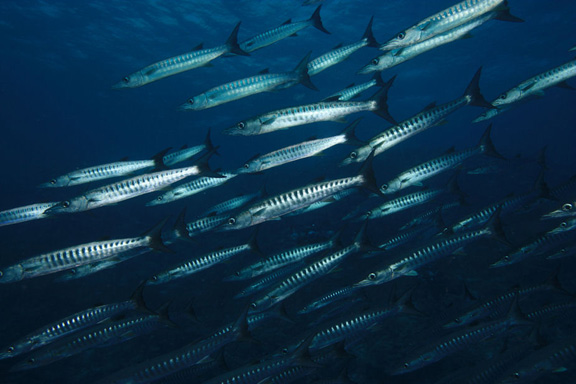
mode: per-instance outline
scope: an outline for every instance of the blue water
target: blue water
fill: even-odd
[[[112,83],[149,64],[190,50],[202,41],[206,48],[222,44],[239,20],[241,41],[287,20],[306,20],[315,9],[295,0],[277,1],[92,1],[88,2],[7,0],[0,2],[0,88],[1,166],[0,210],[38,202],[63,200],[87,190],[81,186],[67,189],[41,190],[36,185],[72,170],[127,158],[146,159],[165,148],[200,144],[209,128],[221,155],[210,160],[212,169],[235,169],[252,156],[296,143],[312,136],[325,137],[339,132],[345,126],[330,121],[254,137],[227,137],[222,130],[246,118],[275,109],[315,102],[353,83],[362,83],[370,78],[354,73],[381,52],[363,47],[348,60],[313,77],[318,93],[299,85],[280,92],[261,94],[203,111],[182,113],[177,107],[190,97],[217,85],[252,75],[267,67],[272,73],[290,70],[311,50],[313,58],[340,44],[359,40],[370,17],[374,14],[374,34],[380,43],[417,21],[453,4],[454,0],[370,1],[325,0],[321,18],[330,36],[312,28],[244,57],[219,58],[211,67],[195,69],[136,89],[111,90]],[[571,1],[510,0],[511,13],[526,20],[523,24],[491,20],[473,32],[474,38],[453,42],[382,73],[385,79],[398,75],[389,95],[389,111],[398,121],[411,117],[432,101],[445,102],[460,96],[476,70],[482,65],[481,90],[489,100],[529,77],[573,59],[575,2]],[[152,195],[88,212],[0,228],[1,266],[44,252],[106,238],[137,236],[165,217],[173,218],[186,206],[189,220],[211,205],[240,194],[254,192],[264,184],[273,195],[320,179],[353,175],[357,168],[336,166],[351,150],[341,145],[326,154],[266,171],[266,175],[242,175],[221,187],[185,200],[157,207],[144,207]],[[247,255],[176,283],[146,289],[145,296],[153,308],[171,299],[177,313],[193,298],[203,325],[166,330],[108,349],[99,349],[29,372],[7,373],[13,361],[0,360],[0,383],[61,383],[92,382],[136,362],[176,348],[234,320],[248,301],[230,299],[243,284],[221,284],[221,279],[256,257]],[[519,106],[494,120],[493,140],[501,155],[516,159],[514,165],[502,164],[498,174],[461,176],[461,185],[472,201],[467,213],[510,194],[529,190],[539,171],[534,161],[540,148],[546,144],[548,168],[544,178],[553,187],[575,174],[576,92],[552,87],[544,97]],[[90,306],[126,299],[139,282],[187,257],[243,242],[251,235],[249,230],[201,236],[195,244],[177,243],[175,255],[152,253],[92,276],[67,283],[55,283],[51,276],[1,286],[0,345],[4,345],[40,326]],[[506,248],[490,241],[471,248],[473,264],[457,261],[431,265],[418,279],[415,301],[435,318],[465,280],[485,297],[519,283],[535,283],[562,265],[561,280],[574,289],[571,259],[561,263],[535,261],[500,270],[487,268]],[[389,361],[415,344],[414,334],[426,328],[423,320],[388,322],[365,347],[350,372],[358,383],[433,382],[449,372],[474,363],[480,351],[446,360],[409,376],[383,377]],[[376,177],[381,182],[412,166],[436,156],[452,146],[461,149],[475,145],[487,124],[470,124],[482,110],[469,106],[450,116],[446,124],[432,128],[374,159]],[[262,224],[258,238],[266,254],[293,245],[295,240],[307,242],[328,236],[341,226],[340,218],[363,199],[356,198],[314,213]],[[293,324],[272,324],[256,333],[262,345],[235,344],[226,349],[232,367],[242,366],[307,333],[309,318]],[[360,280],[369,267],[352,262],[330,277],[304,289],[288,301],[288,309],[294,311],[321,292]],[[529,236],[547,229],[533,212],[504,223],[516,244],[528,241]],[[378,243],[413,215],[409,213],[369,224],[369,235]],[[366,140],[390,125],[382,119],[366,113],[356,135]],[[388,285],[369,290],[373,305],[384,304],[390,289]],[[398,284],[403,290],[415,285],[415,281],[404,277]],[[351,225],[345,229],[345,241],[349,241],[358,227]],[[556,207],[550,202],[543,210]]]

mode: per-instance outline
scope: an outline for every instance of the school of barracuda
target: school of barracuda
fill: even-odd
[[[565,289],[557,273],[525,285],[509,280],[497,296],[475,298],[464,279],[460,279],[464,294],[448,306],[426,303],[428,278],[446,279],[448,264],[467,265],[471,247],[485,250],[484,261],[472,260],[470,265],[497,273],[504,268],[520,268],[536,258],[552,264],[576,255],[576,179],[552,187],[545,182],[545,158],[533,162],[533,188],[481,207],[467,201],[475,192],[462,186],[461,180],[488,172],[500,172],[512,160],[498,152],[498,141],[491,138],[499,123],[489,124],[475,146],[424,157],[396,175],[386,171],[385,152],[424,131],[447,122],[455,111],[470,107],[484,110],[474,122],[487,120],[558,87],[573,89],[567,81],[576,76],[576,61],[566,61],[506,90],[506,80],[481,78],[482,67],[469,68],[470,84],[450,84],[454,99],[429,106],[399,121],[386,102],[393,96],[395,79],[402,78],[401,64],[438,47],[466,38],[478,27],[498,28],[498,21],[525,22],[512,14],[507,0],[465,0],[409,26],[383,43],[371,30],[382,15],[374,15],[358,41],[337,47],[313,59],[308,52],[290,72],[263,72],[217,86],[193,96],[179,107],[189,115],[264,92],[277,92],[300,84],[319,93],[311,78],[348,58],[359,50],[373,50],[376,57],[357,72],[374,75],[371,80],[303,105],[293,105],[252,116],[233,116],[234,125],[211,128],[230,135],[247,136],[269,134],[318,122],[348,122],[331,135],[302,142],[277,141],[277,150],[255,156],[229,170],[212,170],[208,162],[218,152],[208,131],[205,142],[175,151],[166,148],[148,160],[112,162],[70,172],[39,184],[40,188],[61,188],[64,200],[32,204],[0,212],[0,227],[39,219],[66,220],[67,215],[117,204],[141,196],[142,206],[155,206],[186,198],[194,205],[205,191],[225,187],[228,180],[244,178],[251,191],[213,206],[202,206],[204,214],[191,220],[182,210],[171,228],[166,222],[150,223],[146,233],[118,233],[117,238],[74,244],[29,255],[13,265],[0,265],[0,284],[17,284],[26,279],[52,277],[61,284],[107,270],[152,251],[172,253],[171,244],[191,244],[212,233],[224,238],[229,232],[251,227],[242,242],[174,261],[171,267],[158,270],[139,285],[130,299],[87,308],[61,319],[43,318],[45,325],[26,334],[10,334],[11,343],[0,349],[0,360],[15,360],[10,371],[19,372],[41,367],[95,348],[107,348],[169,328],[179,328],[183,317],[188,325],[189,315],[171,310],[169,303],[150,310],[142,294],[202,277],[204,271],[235,260],[241,266],[218,281],[202,280],[206,290],[219,284],[227,287],[229,301],[242,302],[245,310],[222,317],[237,320],[202,326],[203,334],[194,341],[187,334],[179,348],[164,352],[146,351],[146,357],[123,365],[117,372],[102,371],[97,383],[203,382],[212,383],[364,382],[355,371],[364,358],[379,368],[382,383],[412,382],[399,380],[443,361],[454,361],[445,375],[426,381],[420,376],[413,382],[464,383],[526,383],[557,376],[576,367],[576,331],[562,328],[576,312],[576,295]],[[240,43],[241,23],[236,24],[224,44],[202,47],[146,66],[120,79],[113,89],[135,88],[227,58],[231,62],[252,54],[310,27],[328,34],[330,29],[322,23],[320,4],[308,20],[289,21]],[[270,250],[258,246],[259,227],[318,210],[341,209],[338,201],[356,198],[355,209],[345,210],[325,238]],[[350,146],[349,155],[336,161],[341,177],[309,182],[290,180],[292,187],[285,190],[251,181],[251,176],[304,159],[310,159],[338,146]],[[364,142],[361,116],[369,111],[382,118],[379,133]],[[224,362],[232,343],[261,354],[256,362],[236,356],[232,366]],[[549,224],[543,232],[509,236],[521,220]],[[481,93],[481,83],[498,81],[504,93],[489,103]],[[368,234],[378,225],[394,229],[394,236],[377,238]],[[309,294],[306,304],[297,308],[285,304],[304,290]],[[290,334],[280,346],[265,339],[273,332],[284,333]],[[546,294],[548,305],[530,306],[531,299]],[[347,274],[352,263],[361,264],[365,274]],[[373,96],[352,100],[372,87]],[[386,301],[377,291],[383,286],[390,295]],[[397,71],[387,77],[381,73],[393,67]],[[429,182],[443,178],[442,188]],[[419,330],[414,335],[410,326],[420,323]],[[68,193],[68,186],[85,188]],[[394,333],[412,336],[401,340]],[[463,365],[456,361],[470,355]],[[565,280],[569,271],[559,270]]]

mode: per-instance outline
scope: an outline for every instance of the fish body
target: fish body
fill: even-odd
[[[315,300],[298,311],[298,314],[303,314],[310,313],[317,310],[329,305],[334,302],[340,300],[347,298],[356,293],[357,288],[352,286],[341,288],[331,292]]]
[[[202,214],[206,215],[219,215],[226,212],[239,208],[243,206],[256,198],[265,196],[263,191],[261,191],[252,194],[248,194],[236,197],[217,204],[207,210]]]
[[[370,219],[376,219],[411,208],[424,204],[442,195],[445,191],[442,188],[437,190],[427,190],[413,193],[393,199],[369,211],[365,214],[365,218]]]
[[[462,203],[459,201],[454,201],[434,208],[424,212],[410,220],[409,222],[400,227],[401,232],[402,231],[422,225],[432,224],[436,224],[438,221],[438,216],[440,212],[444,212],[453,208],[459,207]]]
[[[24,206],[3,211],[0,212],[0,226],[4,226],[50,217],[44,212],[47,210],[60,203],[58,202],[51,202],[47,203],[41,203]]]
[[[357,192],[355,189],[348,189],[350,190],[345,190],[338,193],[324,200],[316,202],[306,207],[290,213],[287,216],[291,217],[310,212],[323,208],[331,204],[349,196]]]
[[[542,218],[545,219],[568,218],[572,218],[576,216],[576,209],[574,209],[576,206],[576,201],[565,203],[561,206],[561,208],[548,213],[549,214],[545,214]]]
[[[189,182],[177,186],[171,190],[164,193],[146,204],[146,206],[154,206],[169,203],[181,199],[186,198],[209,189],[222,185],[237,175],[236,173],[227,172],[218,173],[224,177],[201,177]]]
[[[238,23],[225,44],[213,48],[203,49],[200,48],[190,52],[163,60],[150,65],[132,74],[125,77],[113,86],[114,89],[131,88],[139,87],[164,78],[170,76],[178,74],[192,69],[209,65],[212,60],[229,53],[233,53],[241,55],[249,55],[241,49],[237,42],[237,37],[240,23]]]
[[[84,211],[104,206],[113,204],[162,189],[189,176],[197,175],[201,172],[201,168],[197,166],[188,167],[168,170],[143,175],[135,177],[88,191],[84,194],[67,201],[62,202],[46,211],[49,215],[56,214],[67,213]]]
[[[211,133],[209,128],[206,137],[203,144],[191,147],[184,146],[180,150],[167,154],[163,156],[163,162],[165,166],[170,167],[173,165],[187,160],[204,150],[211,152],[216,151],[211,139],[210,135]]]
[[[387,92],[393,82],[393,78],[386,83],[386,85],[371,98],[365,101],[342,101],[322,102],[294,107],[277,110],[260,115],[240,122],[224,131],[226,134],[247,136],[264,134],[279,130],[287,129],[291,127],[325,121],[342,121],[348,115],[365,111],[372,111],[387,120],[394,123],[394,119],[389,115],[387,105]]]
[[[321,5],[316,8],[316,9],[310,19],[296,22],[289,20],[284,23],[280,26],[260,34],[240,43],[240,48],[245,52],[249,53],[259,49],[263,48],[290,36],[294,36],[302,30],[311,26],[316,28],[325,33],[330,34],[324,27],[320,16]]]
[[[348,101],[356,97],[363,92],[374,86],[384,86],[385,84],[381,76],[380,72],[376,72],[371,80],[367,82],[361,84],[355,85],[353,84],[344,89],[329,96],[322,101]]]
[[[508,6],[506,0],[465,0],[422,20],[416,24],[399,33],[393,38],[382,45],[380,49],[387,50],[410,46],[433,37],[439,34],[446,32],[481,16],[486,13],[495,11]]]

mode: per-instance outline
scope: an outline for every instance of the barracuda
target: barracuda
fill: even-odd
[[[233,275],[225,279],[225,281],[230,281],[243,280],[262,275],[286,266],[289,265],[301,262],[308,257],[315,254],[335,247],[340,244],[339,240],[340,232],[337,232],[332,238],[327,241],[305,245],[300,247],[293,248],[289,250],[277,253],[267,258],[238,271]]]
[[[438,47],[460,39],[465,39],[471,37],[470,32],[496,16],[497,12],[492,12],[479,17],[451,30],[447,31],[429,39],[407,47],[397,48],[389,51],[373,59],[358,71],[358,74],[368,74],[374,72],[380,72],[396,66],[412,59],[422,54]]]
[[[23,353],[34,350],[38,348],[51,343],[63,337],[100,323],[115,316],[122,314],[131,310],[142,310],[147,311],[142,295],[144,284],[141,284],[127,301],[103,305],[91,308],[81,311],[52,323],[46,325],[34,331],[19,339],[11,345],[3,349],[0,353],[0,359],[15,357]]]
[[[353,189],[348,189],[350,190],[345,190],[338,193],[324,200],[316,202],[306,207],[290,213],[285,216],[290,217],[299,215],[317,210],[323,208],[327,206],[343,199],[353,194],[357,193],[357,190]]]
[[[243,167],[238,169],[236,173],[256,173],[291,162],[317,155],[326,150],[339,144],[362,145],[355,135],[355,129],[361,119],[357,119],[351,124],[339,135],[321,139],[315,139],[304,142],[277,150],[261,156],[258,156],[246,162]]]
[[[271,74],[266,70],[255,76],[238,80],[218,86],[191,98],[185,103],[181,105],[180,110],[201,110],[211,108],[226,103],[263,92],[270,92],[288,88],[293,86],[299,83],[313,90],[318,90],[312,83],[310,79],[307,66],[310,54],[307,54],[293,71],[284,73],[275,74]]]
[[[159,251],[172,252],[162,243],[161,232],[166,220],[164,220],[145,234],[137,237],[90,243],[63,249],[52,252],[39,255],[22,261],[14,265],[8,267],[0,271],[0,283],[7,283],[14,282],[67,270],[79,266],[93,263],[107,259],[128,251],[143,248],[151,248]]]
[[[251,251],[261,255],[261,253],[256,242],[256,234],[254,234],[250,240],[245,244],[240,245],[212,252],[197,258],[189,260],[161,273],[155,275],[148,280],[148,284],[155,285],[162,284],[191,275],[221,263],[236,255],[246,251]]]
[[[47,203],[39,203],[11,209],[0,212],[0,226],[10,225],[45,218],[50,216],[44,213],[47,210],[60,203],[58,202],[51,202]]]
[[[395,37],[385,43],[381,47],[382,50],[386,50],[413,45],[417,43],[431,38],[479,17],[488,12],[501,11],[508,11],[507,0],[465,0],[431,16],[421,21],[407,29],[398,33]],[[508,16],[500,19],[506,21],[521,22],[522,20],[508,14]]]
[[[563,204],[561,208],[557,210],[555,210],[549,213],[542,216],[542,219],[569,218],[571,218],[576,216],[576,210],[573,208],[576,207],[576,201],[575,201]]]
[[[285,267],[275,271],[265,276],[244,289],[234,296],[234,298],[239,298],[249,296],[253,294],[269,287],[272,285],[276,284],[281,280],[287,276],[295,272],[302,266],[299,262],[298,264]]]
[[[492,126],[490,125],[483,134],[479,143],[476,147],[457,152],[450,151],[446,154],[442,156],[421,164],[402,173],[388,182],[382,185],[380,189],[383,194],[392,194],[413,185],[421,185],[422,182],[446,171],[454,168],[458,166],[468,159],[478,154],[483,154],[502,159],[503,158],[495,149],[490,137],[491,130]]]
[[[346,101],[351,100],[370,88],[375,86],[382,87],[386,85],[382,78],[380,72],[376,72],[373,77],[371,81],[357,85],[351,84],[346,88],[336,93],[335,93],[324,99],[321,101]]]
[[[223,202],[216,205],[210,208],[203,213],[203,215],[218,215],[241,207],[253,200],[260,197],[260,198],[265,196],[266,192],[262,189],[261,191],[255,193],[239,196]]]
[[[229,214],[210,215],[188,223],[185,222],[186,209],[184,208],[179,215],[177,219],[172,232],[174,238],[184,239],[191,238],[198,235],[215,229],[220,226],[229,218]]]
[[[139,176],[95,189],[89,191],[70,200],[64,201],[52,207],[45,212],[50,215],[84,211],[116,203],[157,191],[190,176],[201,174],[202,170],[199,166],[192,166],[176,169],[163,171]]]
[[[327,294],[315,300],[298,311],[298,314],[303,314],[310,313],[317,310],[329,305],[334,302],[340,300],[347,298],[353,295],[357,292],[357,288],[352,286],[338,289]]]
[[[209,128],[206,137],[203,144],[191,147],[184,146],[179,150],[172,153],[166,154],[163,158],[163,163],[169,167],[173,165],[187,160],[204,150],[208,152],[212,152],[216,150],[210,138],[211,131]]]
[[[372,209],[365,213],[361,219],[377,219],[395,213],[421,205],[433,200],[445,193],[444,189],[437,189],[435,190],[429,190],[417,192],[396,198]]]
[[[367,27],[361,39],[357,42],[344,46],[339,46],[333,50],[326,53],[313,60],[308,63],[308,72],[310,76],[315,75],[334,65],[335,65],[349,58],[355,52],[364,47],[373,47],[378,48],[379,44],[375,39],[372,30],[373,16],[369,22]]]
[[[147,206],[154,206],[169,203],[181,199],[189,197],[196,194],[222,185],[238,175],[235,173],[227,172],[223,172],[219,174],[224,177],[201,177],[190,182],[182,184],[167,192],[159,196],[145,205]]]
[[[316,8],[316,9],[310,19],[296,22],[292,22],[291,19],[288,20],[280,26],[276,28],[257,35],[239,44],[241,48],[244,52],[252,52],[270,45],[285,38],[296,35],[300,31],[310,26],[312,26],[327,34],[331,34],[323,27],[320,15],[321,5]]]
[[[438,224],[439,220],[438,215],[439,217],[440,212],[444,212],[451,209],[461,206],[461,201],[457,201],[441,205],[430,210],[426,211],[410,220],[410,221],[401,227],[400,226],[400,230],[405,230],[416,226],[430,224]]]
[[[238,123],[236,125],[226,129],[224,133],[231,135],[240,135],[247,136],[263,134],[296,126],[314,123],[324,121],[343,121],[346,116],[356,113],[366,111],[371,111],[395,125],[395,122],[388,112],[387,101],[387,94],[389,89],[393,82],[394,78],[388,81],[384,87],[368,100],[364,101],[342,101],[322,102],[278,110],[263,114]]]
[[[38,186],[41,188],[64,187],[87,183],[112,178],[127,176],[140,171],[153,169],[160,170],[164,169],[165,165],[163,161],[164,155],[168,152],[170,148],[168,148],[155,155],[151,160],[129,161],[124,161],[95,166],[74,171],[51,180]]]
[[[396,279],[402,276],[413,276],[417,275],[417,270],[423,266],[447,256],[473,242],[479,239],[487,237],[494,237],[502,242],[506,242],[499,218],[500,208],[494,214],[488,224],[483,228],[452,236],[435,241],[412,252],[398,261],[390,264],[380,271],[370,273],[365,279],[357,283],[356,286],[361,287],[382,284]]]
[[[368,144],[350,153],[342,163],[344,165],[365,160],[374,149],[376,155],[380,154],[403,141],[431,127],[442,123],[447,116],[461,108],[468,105],[483,107],[492,107],[484,98],[480,92],[479,83],[481,72],[481,67],[475,74],[465,91],[463,96],[450,102],[437,106],[433,104],[417,115],[400,123],[377,135],[370,140]]]
[[[239,55],[250,55],[241,49],[237,42],[237,38],[240,22],[235,27],[225,44],[217,47],[206,49],[202,49],[202,45],[198,46],[194,51],[154,63],[124,78],[113,86],[112,89],[133,88],[139,87],[164,78],[170,76],[199,67],[208,66],[210,62],[219,57],[229,53],[233,53]]]
[[[374,187],[375,181],[372,166],[373,155],[370,155],[357,176],[350,177],[312,184],[302,188],[292,190],[288,192],[266,199],[231,217],[221,226],[221,230],[234,230],[241,229],[279,218],[289,213],[306,207],[315,202],[321,201],[342,191],[353,188],[362,187],[379,194],[378,189]]]

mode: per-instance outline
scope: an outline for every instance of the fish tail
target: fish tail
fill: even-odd
[[[491,139],[491,135],[492,123],[486,129],[482,136],[478,145],[481,153],[488,156],[494,157],[499,159],[506,160],[495,148],[493,143]]]
[[[512,245],[507,239],[501,223],[500,217],[502,206],[498,206],[496,210],[492,215],[488,221],[485,226],[489,231],[492,237],[502,243],[512,248]]]
[[[466,201],[465,199],[467,196],[462,190],[459,185],[457,180],[458,176],[458,172],[456,172],[450,179],[447,184],[447,192],[454,195],[458,197],[459,203],[462,205],[466,205]]]
[[[295,73],[299,82],[306,87],[313,90],[318,91],[318,89],[311,81],[308,71],[308,64],[311,53],[312,52],[308,52],[308,53],[299,63],[294,70],[294,74]]]
[[[170,319],[169,314],[169,308],[172,302],[173,301],[169,301],[165,303],[156,311],[156,312],[161,322],[167,325],[172,328],[179,328],[179,326]]]
[[[500,7],[495,10],[496,14],[494,17],[494,19],[502,21],[511,22],[524,22],[524,20],[515,16],[510,13],[510,9],[508,3],[508,1],[504,1],[504,2]]]
[[[186,228],[185,215],[186,217],[186,207],[184,207],[178,216],[175,223],[173,227],[173,230],[174,236],[180,239],[184,239],[191,240],[187,229]]]
[[[363,185],[361,186],[368,190],[381,196],[383,195],[378,186],[374,173],[373,166],[373,162],[374,154],[375,150],[372,151],[362,166],[360,170],[360,174],[363,180]]]
[[[354,242],[359,248],[361,252],[382,252],[381,249],[372,245],[368,238],[366,229],[368,220],[364,220],[360,229],[357,233],[355,237]]]
[[[372,78],[376,83],[375,85],[379,87],[384,87],[386,84],[382,78],[381,73],[382,72],[375,72],[375,73]]]
[[[165,218],[151,229],[143,235],[149,237],[149,242],[148,247],[154,250],[162,252],[174,253],[174,251],[169,248],[163,243],[162,238],[162,230],[165,225],[167,218]]]
[[[471,105],[485,108],[489,108],[494,109],[492,108],[496,108],[486,100],[480,91],[479,80],[481,75],[482,67],[480,67],[475,74],[465,91],[464,94],[465,97],[469,97],[470,99],[469,105]]]
[[[381,89],[373,95],[370,99],[376,102],[376,108],[373,112],[391,123],[396,125],[397,123],[393,117],[389,114],[388,109],[387,101],[388,97],[388,92],[394,81],[397,76],[393,76],[388,82],[385,82]]]
[[[164,170],[168,168],[165,164],[164,161],[164,157],[169,150],[171,150],[171,147],[169,147],[152,156],[152,160],[154,161],[154,170],[156,171],[160,171]]]
[[[241,49],[240,45],[238,43],[238,33],[241,22],[239,22],[235,27],[234,29],[227,40],[225,44],[227,46],[229,54],[230,53],[246,56],[250,56],[250,54]]]
[[[555,197],[551,195],[550,190],[547,183],[544,181],[544,177],[545,169],[541,169],[535,182],[532,189],[536,194],[538,199],[545,199],[554,201],[558,201]]]
[[[380,45],[376,40],[373,34],[372,27],[374,16],[372,16],[362,37],[362,39],[366,39],[367,45],[369,47],[379,48],[381,46]]]
[[[257,255],[261,257],[265,257],[261,250],[257,242],[258,228],[257,226],[247,244],[251,251],[255,253]]]
[[[355,134],[355,130],[357,126],[361,120],[361,118],[357,118],[359,119],[354,120],[351,124],[346,127],[342,133],[345,137],[346,143],[355,146],[362,146],[366,144],[366,143],[358,139]]]
[[[144,288],[146,285],[147,281],[145,279],[135,290],[130,297],[130,302],[131,300],[134,304],[137,310],[149,313],[154,313],[147,306],[144,300],[143,296],[143,292]]]
[[[320,11],[323,5],[319,5],[314,12],[310,19],[309,19],[314,27],[327,34],[331,34],[329,31],[324,28],[320,15]]]

